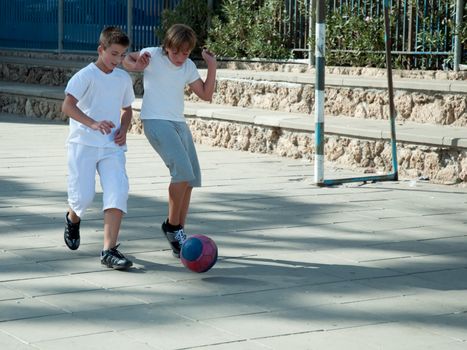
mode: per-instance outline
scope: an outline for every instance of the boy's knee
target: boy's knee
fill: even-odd
[[[82,195],[78,197],[69,197],[68,202],[71,209],[80,217],[81,217],[83,213],[91,204],[94,198],[94,194],[92,194],[87,195]]]
[[[110,194],[105,194],[104,192],[103,204],[103,208],[104,210],[111,209],[118,209],[125,213],[127,212],[128,190],[129,189],[124,188],[120,188],[120,189],[112,191],[112,193]]]

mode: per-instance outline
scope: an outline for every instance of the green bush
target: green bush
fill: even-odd
[[[326,60],[329,65],[352,66],[371,66],[380,67],[385,65],[385,57],[384,53],[377,53],[385,50],[384,33],[384,18],[381,16],[372,18],[361,15],[355,15],[349,7],[344,7],[342,11],[335,11],[328,15],[326,26]]]
[[[213,18],[212,24],[208,34],[207,46],[219,56],[235,58],[261,58],[280,59],[288,58],[292,55],[287,47],[287,39],[280,31],[280,27],[284,20],[284,2],[281,0],[264,0],[261,5],[258,0],[225,0],[222,4],[220,15]]]

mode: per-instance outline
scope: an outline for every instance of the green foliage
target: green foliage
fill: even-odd
[[[281,33],[280,28],[284,21],[284,2],[281,0],[264,0],[262,4],[259,4],[258,0],[225,0],[222,5],[220,16],[214,17],[208,37],[207,44],[210,49],[218,55],[227,57],[238,58],[268,58],[273,59],[286,58],[290,58],[291,53],[287,46],[287,37]]]
[[[249,36],[254,24],[254,14],[257,10],[255,5],[255,1],[249,0],[225,0],[222,5],[221,12],[221,17],[217,16],[213,18],[211,27],[208,34],[207,46],[217,55],[236,58],[247,56],[247,51]]]
[[[197,34],[199,46],[207,46],[219,56],[238,58],[288,59],[292,57],[291,49],[295,47],[291,35],[297,35],[296,29],[292,29],[286,6],[287,2],[283,0],[224,0],[215,2],[217,15],[210,13],[206,0],[182,0],[174,10],[164,10],[162,17],[162,25],[157,31],[158,36],[162,39],[166,31],[172,24],[183,23],[192,27]],[[328,65],[385,67],[384,21],[383,14],[368,16],[363,13],[369,13],[369,7],[375,1],[362,1],[359,5],[347,6],[343,4],[326,15],[326,61]],[[421,0],[407,0],[414,14],[412,21],[412,40],[413,50],[424,51],[439,51],[450,50],[450,39],[454,33],[458,33],[463,47],[467,51],[467,2],[465,2],[464,18],[461,26],[455,26],[455,0],[426,0],[425,7],[419,4]],[[424,69],[437,68],[443,63],[448,65],[452,63],[452,56],[426,55],[393,55],[394,66],[398,68],[416,67]],[[393,7],[390,14],[391,30],[394,44],[392,50],[407,50],[407,31],[403,38],[403,31],[410,27],[399,4]],[[302,21],[308,21],[307,0],[295,0],[296,8]],[[314,36],[308,39],[314,48]]]
[[[385,57],[384,52],[385,48],[384,35],[384,19],[382,16],[372,18],[354,14],[351,8],[345,6],[342,10],[338,10],[333,12],[328,16],[326,26],[326,60],[329,65],[352,66],[371,66],[380,67],[385,65]],[[374,52],[379,50],[380,53]]]
[[[208,31],[209,18],[211,18],[212,14],[207,5],[207,0],[182,0],[178,6],[172,10],[168,9],[165,9],[162,14],[162,25],[156,30],[156,34],[160,39],[162,41],[168,29],[174,24],[181,23],[190,26],[195,32],[197,36],[198,46],[194,51],[195,54],[199,54],[201,49],[205,44]]]

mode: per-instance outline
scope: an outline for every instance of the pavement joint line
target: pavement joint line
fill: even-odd
[[[46,304],[53,307],[58,311],[62,311],[43,315],[26,317],[22,317],[5,320],[0,320],[0,328],[2,323],[12,322],[16,322],[21,321],[38,319],[57,316],[71,314],[71,312],[61,308],[59,308],[56,306],[43,301],[40,301],[41,303]],[[29,298],[32,299],[34,298]]]
[[[420,215],[424,217],[433,216],[452,215],[459,214],[465,214],[465,211],[448,211],[450,212],[433,213],[422,214]]]
[[[63,337],[59,337],[55,338],[42,340],[36,341],[32,343],[28,343],[26,344],[32,345],[36,345],[36,344],[40,345],[42,343],[50,342],[51,340],[55,341],[60,340],[65,340],[69,339],[78,338],[85,336],[89,336],[103,334],[113,333],[117,333],[114,329],[106,331],[108,330],[103,331],[93,332],[82,334],[75,335]]]
[[[30,343],[23,340],[24,339],[19,338],[13,334],[10,333],[2,329],[0,329],[0,333],[3,333],[12,338],[18,341],[23,344],[27,345],[31,345]]]
[[[459,235],[450,236],[440,237],[428,238],[420,239],[415,240],[421,242],[428,241],[444,240],[447,239],[456,238],[467,237],[467,234],[463,234]]]
[[[382,321],[364,324],[358,325],[352,325],[344,327],[326,328],[314,330],[306,331],[293,332],[281,334],[267,336],[250,338],[249,339],[255,340],[259,340],[272,338],[289,336],[294,335],[306,334],[322,332],[331,332],[345,330],[349,329],[362,328],[377,325],[396,323],[400,323],[397,321],[387,320],[389,321]]]

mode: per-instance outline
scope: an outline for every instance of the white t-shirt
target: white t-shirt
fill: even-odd
[[[190,84],[200,78],[198,71],[192,60],[188,59],[179,67],[171,63],[167,55],[163,54],[162,47],[150,47],[142,49],[140,53],[149,52],[151,56],[150,62],[144,71],[144,93],[141,111],[141,119],[162,119],[174,121],[185,121],[184,114],[184,89],[186,84]]]
[[[88,116],[97,121],[108,120],[113,122],[115,126],[110,134],[105,135],[98,131],[94,130],[75,120],[70,117],[70,130],[67,142],[71,143],[75,143],[98,147],[120,147],[114,141],[115,133],[120,127],[121,109],[130,106],[135,99],[131,77],[126,71],[116,68],[110,73],[105,73],[97,67],[93,62],[79,71],[70,79],[64,92],[73,96],[78,100],[77,107]]]

